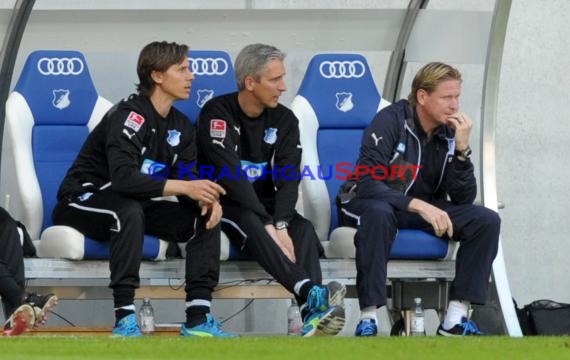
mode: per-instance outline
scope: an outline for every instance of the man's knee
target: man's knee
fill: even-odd
[[[363,213],[360,218],[361,222],[363,221],[374,222],[385,225],[390,224],[396,225],[397,220],[394,208],[389,203],[382,202],[376,201],[378,202],[371,202],[369,206]]]
[[[241,207],[237,212],[234,208],[231,211],[225,212],[222,218],[222,229],[231,239],[242,238],[247,238],[252,236],[259,235],[259,232],[264,229],[264,225],[257,215],[252,211]]]
[[[123,223],[128,222],[134,224],[139,224],[144,227],[144,211],[142,205],[139,201],[134,200],[125,198],[118,209],[116,211],[119,221]]]
[[[484,226],[487,226],[499,229],[500,228],[501,220],[497,212],[482,206],[474,206],[473,212],[474,220],[478,223]]]

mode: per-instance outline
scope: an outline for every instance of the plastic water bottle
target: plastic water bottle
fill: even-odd
[[[139,311],[139,319],[141,331],[144,335],[145,334],[151,335],[150,334],[154,333],[155,328],[154,315],[154,311],[152,306],[150,302],[150,299],[145,297],[143,300],[143,303]]]
[[[411,327],[410,331],[412,336],[425,336],[424,307],[423,309],[422,299],[418,297],[419,298],[414,298],[414,308],[412,313],[411,322]]]
[[[287,325],[288,323],[287,331],[287,335],[296,336],[300,335],[302,326],[302,322],[299,308],[295,300],[292,300],[287,312]]]

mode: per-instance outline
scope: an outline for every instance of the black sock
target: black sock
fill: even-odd
[[[185,323],[186,328],[190,328],[206,322],[206,314],[210,312],[210,307],[201,305],[196,306],[189,306],[186,310],[186,325]]]
[[[119,287],[113,288],[114,308],[116,309],[115,312],[116,324],[124,317],[135,313],[134,308],[134,299],[135,289],[131,287],[124,287]],[[132,306],[132,309],[124,309],[128,306]]]
[[[315,285],[312,281],[306,281],[301,287],[298,302],[299,306],[306,303],[310,289]]]
[[[309,310],[307,306],[305,306],[301,309],[300,314],[301,314],[301,318],[304,322],[306,318],[309,314]]]
[[[114,308],[117,309],[134,304],[135,289],[131,287],[118,287],[113,289]]]
[[[116,310],[115,311],[115,318],[116,320],[115,325],[117,325],[120,320],[126,316],[136,313],[134,311],[129,309],[124,309],[120,308]]]

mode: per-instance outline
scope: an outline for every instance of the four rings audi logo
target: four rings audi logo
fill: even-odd
[[[197,75],[225,75],[229,68],[228,62],[223,58],[218,57],[216,58],[189,58],[189,65],[191,72]]]
[[[84,69],[84,63],[80,58],[76,57],[69,58],[65,57],[59,58],[55,57],[51,58],[43,57],[38,60],[37,64],[37,68],[40,74],[45,75],[78,75],[82,73]]]
[[[348,78],[358,78],[362,77],[365,73],[365,66],[363,62],[359,60],[352,61],[324,61],[320,63],[319,69],[320,75],[327,79],[335,78],[333,79]]]

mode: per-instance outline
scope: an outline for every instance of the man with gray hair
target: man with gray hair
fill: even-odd
[[[303,336],[320,335],[335,335],[342,329],[345,319],[343,300],[346,290],[344,286],[334,281],[323,287],[319,259],[322,249],[312,224],[295,211],[298,194],[298,177],[302,151],[299,137],[298,120],[292,111],[279,103],[279,97],[287,88],[284,81],[285,69],[283,62],[285,54],[273,46],[261,44],[251,44],[242,49],[234,62],[239,91],[214,98],[205,104],[200,114],[198,126],[199,158],[202,163],[213,166],[216,179],[227,191],[227,195],[220,198],[223,208],[222,229],[234,243],[259,262],[264,269],[295,296],[300,305],[304,324],[301,332]]]

